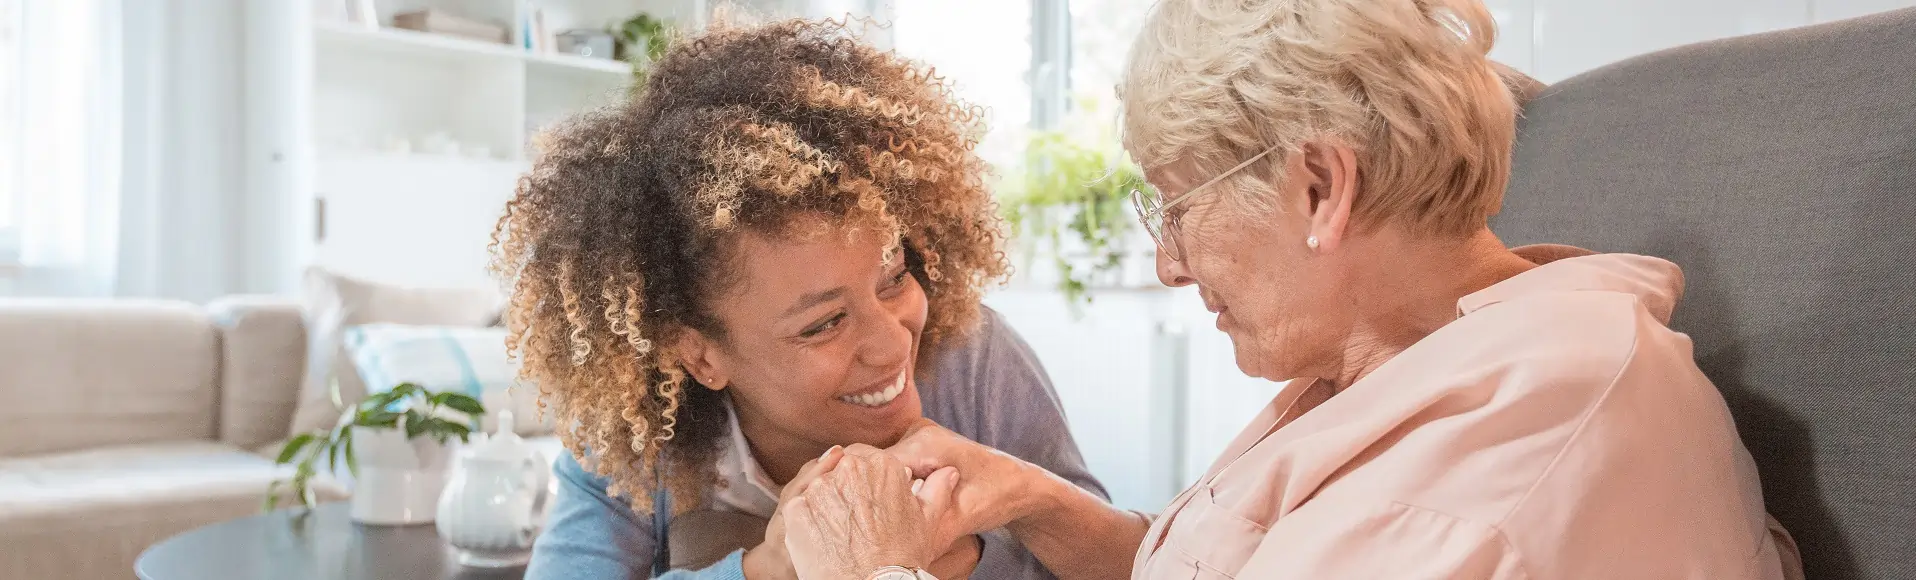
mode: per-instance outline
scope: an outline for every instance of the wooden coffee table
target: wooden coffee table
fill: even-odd
[[[303,517],[296,517],[298,510],[281,510],[202,527],[162,541],[143,552],[135,563],[135,574],[142,580],[215,580],[224,579],[325,580],[448,579],[471,580],[522,580],[524,567],[496,569],[467,568],[458,563],[453,549],[437,535],[434,525],[398,526],[366,526],[351,521],[347,502],[321,504]]]

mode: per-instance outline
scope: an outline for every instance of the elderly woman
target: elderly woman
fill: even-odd
[[[1648,578],[1775,579],[1800,575],[1793,544],[1765,513],[1754,465],[1718,392],[1694,363],[1688,338],[1666,326],[1682,290],[1682,273],[1667,260],[1555,246],[1507,249],[1485,226],[1505,191],[1514,136],[1513,94],[1486,57],[1494,38],[1492,18],[1477,0],[1269,1],[1164,0],[1150,14],[1123,83],[1125,145],[1158,189],[1136,195],[1140,216],[1158,243],[1157,273],[1168,286],[1194,286],[1234,345],[1237,365],[1250,376],[1291,380],[1202,477],[1155,518],[1118,511],[1028,463],[988,451],[936,426],[922,426],[889,451],[857,448],[790,504],[788,544],[803,578],[909,578],[952,534],[1006,526],[1063,578]],[[939,467],[957,471],[919,485],[919,498],[897,491]]]

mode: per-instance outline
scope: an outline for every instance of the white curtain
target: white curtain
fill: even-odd
[[[12,64],[11,131],[0,137],[11,141],[5,151],[11,156],[6,186],[12,198],[20,281],[15,294],[98,296],[115,295],[121,186],[122,25],[120,0],[0,0],[15,19],[16,60]]]

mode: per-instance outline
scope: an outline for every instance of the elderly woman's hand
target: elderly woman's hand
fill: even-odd
[[[937,543],[927,534],[932,522],[945,512],[958,478],[955,469],[936,470],[916,486],[911,470],[892,456],[863,445],[848,449],[835,468],[824,474],[782,506],[787,548],[799,578],[806,580],[831,580],[861,578],[885,566],[926,567],[945,554],[950,543]]]
[[[942,469],[955,469],[964,475],[964,481],[956,487],[951,502],[951,513],[933,533],[934,539],[980,533],[1006,526],[1031,512],[1042,499],[1040,491],[1051,485],[1071,486],[1047,471],[1006,453],[972,441],[926,419],[913,428],[896,444],[887,451],[919,474],[929,474]]]
[[[818,458],[803,465],[795,478],[788,482],[781,493],[779,510],[775,511],[768,523],[762,542],[745,553],[742,560],[742,567],[746,577],[752,580],[794,580],[798,577],[786,548],[786,530],[783,506],[796,497],[821,475],[834,469],[845,454],[841,448],[834,447]]]

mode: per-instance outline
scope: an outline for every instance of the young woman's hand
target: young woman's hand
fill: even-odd
[[[820,457],[803,465],[796,476],[781,490],[780,507],[769,520],[763,540],[758,546],[747,551],[742,558],[742,568],[747,580],[796,580],[798,577],[786,547],[786,525],[783,517],[786,511],[783,506],[812,484],[820,475],[833,469],[844,455],[843,448],[833,447]]]
[[[981,445],[927,420],[914,427],[896,444],[885,451],[921,475],[952,467],[964,475],[963,482],[956,486],[949,515],[934,532],[934,538],[976,534],[1004,527],[1038,509],[1049,486],[1071,485],[1041,468],[998,450]]]
[[[981,559],[983,546],[981,537],[975,535],[965,535],[952,544],[944,554],[925,568],[934,576],[941,579],[959,579],[970,578]]]
[[[916,485],[911,469],[887,453],[863,445],[850,448],[834,469],[820,476],[783,507],[787,549],[800,580],[830,580],[861,578],[884,566],[926,567],[948,551],[953,542],[934,543],[928,534],[931,523],[944,515],[958,479],[954,469],[937,470]]]

